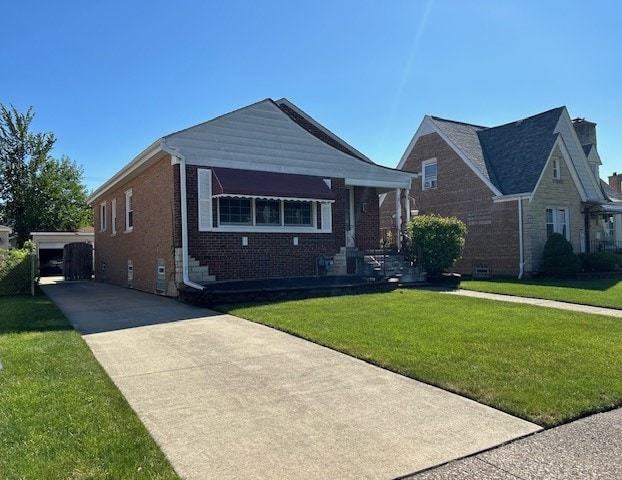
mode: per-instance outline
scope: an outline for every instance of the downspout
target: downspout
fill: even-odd
[[[188,236],[187,213],[186,171],[185,157],[177,152],[171,150],[163,144],[162,146],[163,150],[172,155],[174,163],[178,164],[180,168],[180,197],[181,202],[180,206],[181,210],[182,253],[182,283],[187,286],[199,290],[204,290],[205,287],[197,283],[191,281],[189,277],[188,254]]]
[[[523,216],[522,201],[522,197],[519,196],[518,201],[518,207],[519,239],[519,271],[518,280],[522,279],[524,274],[524,254],[523,231]]]

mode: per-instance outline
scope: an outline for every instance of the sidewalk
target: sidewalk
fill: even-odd
[[[481,480],[550,480],[573,479],[622,479],[622,408],[608,412],[598,414],[521,439],[504,446],[421,473],[406,477],[410,480],[437,480],[458,479]]]
[[[532,298],[482,292],[459,289],[457,290],[442,290],[440,293],[457,295],[494,300],[507,302],[527,304],[539,306],[580,312],[592,314],[597,314],[615,317],[622,318],[622,310],[576,304],[558,301]]]

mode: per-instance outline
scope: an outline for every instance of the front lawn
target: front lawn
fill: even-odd
[[[0,298],[0,442],[0,479],[178,479],[169,463],[115,386],[97,362],[80,336],[70,327],[62,314],[45,295],[39,292],[36,296],[8,297]]]
[[[427,291],[398,290],[387,293],[312,299],[260,305],[221,306],[220,310],[286,331],[408,376],[466,396],[547,427],[557,425],[584,415],[622,405],[622,321],[612,318],[533,306],[462,297]]]
[[[581,304],[622,309],[622,281],[618,279],[563,280],[544,279],[540,280],[463,280],[459,288],[478,291],[562,301]]]

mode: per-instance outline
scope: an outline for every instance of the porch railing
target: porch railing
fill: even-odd
[[[590,252],[598,252],[605,251],[609,252],[622,251],[622,241],[604,240],[596,240],[590,242]]]

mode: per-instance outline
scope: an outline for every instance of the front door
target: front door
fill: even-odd
[[[355,223],[354,200],[354,192],[353,187],[347,187],[345,197],[345,226],[346,230],[345,234],[346,238],[346,247],[355,247]]]

